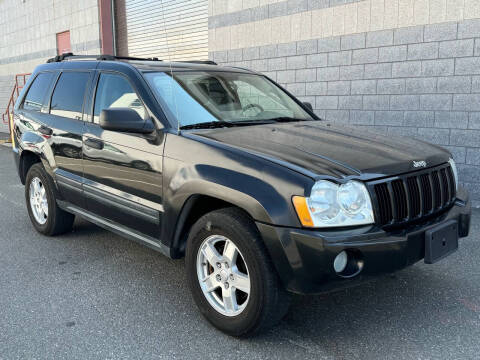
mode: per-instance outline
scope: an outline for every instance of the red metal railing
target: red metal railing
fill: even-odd
[[[10,133],[11,133],[11,120],[13,113],[15,103],[19,95],[21,90],[25,85],[29,75],[30,77],[31,73],[25,73],[23,74],[17,74],[15,77],[15,84],[8,102],[7,107],[5,111],[2,115],[3,123],[8,124]]]

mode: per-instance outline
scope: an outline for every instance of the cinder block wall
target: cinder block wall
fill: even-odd
[[[97,0],[1,0],[0,5],[0,113],[4,112],[13,87],[15,74],[32,72],[37,65],[56,55],[56,33],[70,30],[72,51],[79,54],[90,53],[96,54],[100,52],[98,5]],[[0,117],[0,131],[8,131],[8,125],[3,124]]]
[[[461,182],[469,189],[476,206],[480,206],[480,0],[300,0],[294,1],[250,0],[236,1],[210,0],[209,37],[210,58],[219,63],[251,68],[263,72],[284,86],[302,100],[312,102],[317,114],[327,120],[376,131],[393,136],[399,135],[416,137],[448,148],[453,154],[458,164]]]

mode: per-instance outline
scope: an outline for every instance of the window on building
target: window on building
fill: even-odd
[[[62,54],[71,52],[70,32],[68,31],[64,31],[66,32],[57,33],[56,38],[57,36],[57,54],[60,55]]]
[[[98,124],[100,114],[102,110],[110,108],[130,108],[134,110],[143,118],[145,118],[145,109],[141,101],[135,91],[126,78],[120,75],[108,74],[101,74],[98,84],[95,100],[94,111],[94,122]]]
[[[49,89],[55,73],[48,72],[46,73],[40,73],[35,79],[30,87],[26,96],[22,107],[26,110],[40,111],[45,104],[46,95]]]
[[[83,105],[85,92],[90,74],[87,72],[65,72],[61,74],[52,96],[50,114],[81,120],[82,116]]]

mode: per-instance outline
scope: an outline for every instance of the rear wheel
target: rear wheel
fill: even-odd
[[[267,253],[255,224],[248,216],[238,209],[228,208],[209,213],[198,220],[191,230],[187,243],[186,258],[187,274],[194,299],[201,312],[214,326],[228,334],[235,336],[247,336],[266,329],[276,324],[287,312],[291,297],[284,289]]]
[[[49,175],[45,171],[41,163],[35,163],[29,170],[26,177],[25,190],[25,196],[29,215],[33,225],[37,231],[45,235],[57,235],[71,230],[73,225],[74,215],[66,212],[59,208],[56,202],[55,190],[53,182]]]

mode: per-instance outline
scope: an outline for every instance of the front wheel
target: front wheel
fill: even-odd
[[[267,253],[255,224],[248,216],[238,209],[228,208],[212,212],[200,218],[192,228],[187,242],[186,261],[188,281],[195,301],[201,312],[214,326],[230,335],[237,336],[247,336],[266,329],[274,325],[286,314],[290,301],[290,296],[283,287]]]

